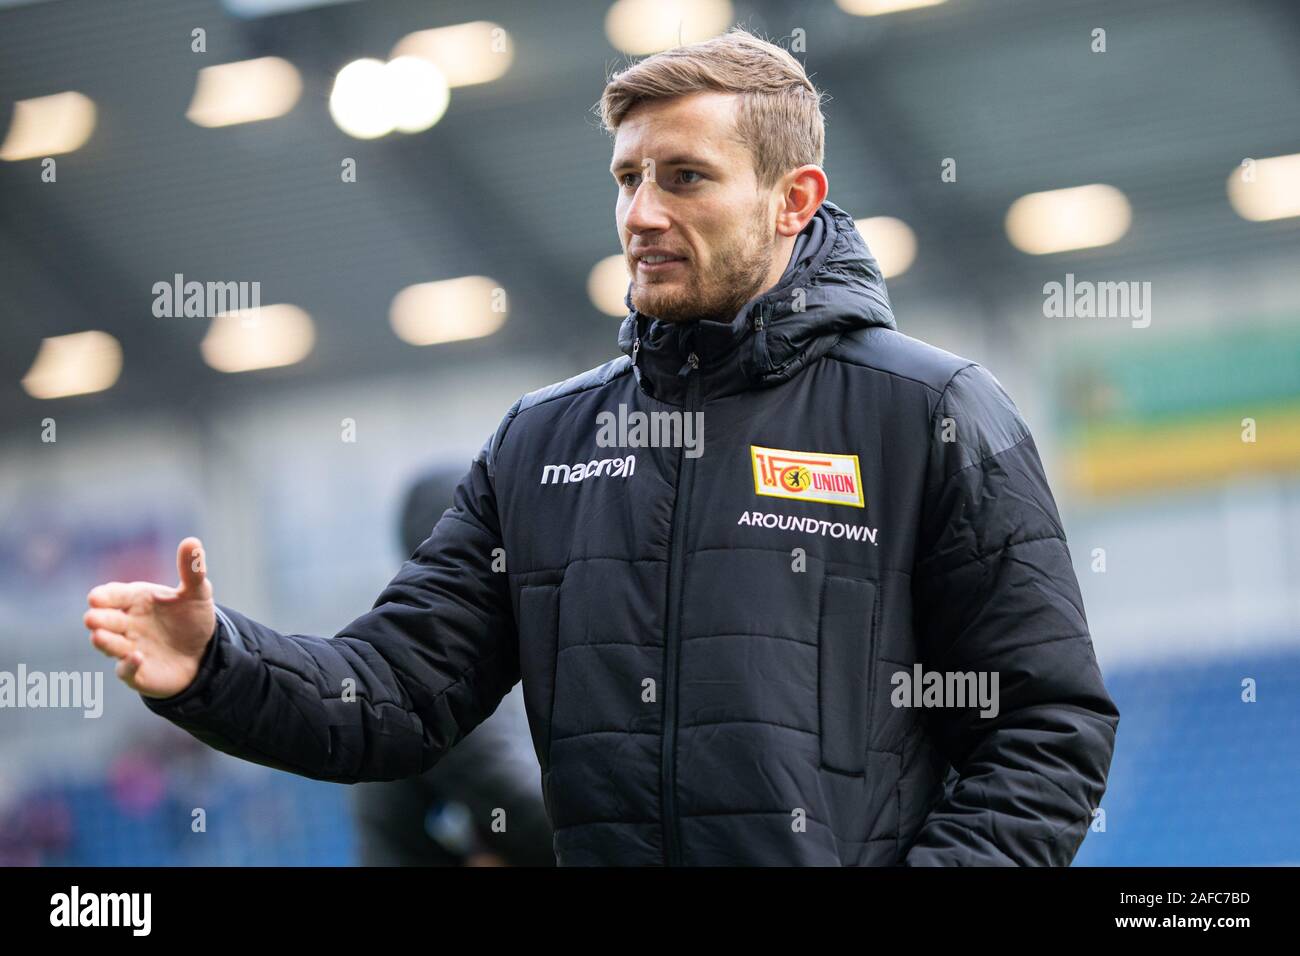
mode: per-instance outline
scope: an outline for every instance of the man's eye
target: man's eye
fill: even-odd
[[[704,180],[703,175],[696,171],[683,169],[676,173],[683,185],[694,185]],[[621,175],[618,181],[620,186],[624,188],[636,188],[641,174],[628,172]],[[692,179],[686,179],[682,177],[696,177]]]

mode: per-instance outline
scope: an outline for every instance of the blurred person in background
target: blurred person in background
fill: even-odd
[[[458,483],[454,503],[365,614],[330,639],[281,633],[215,601],[200,541],[186,537],[177,549],[179,585],[109,582],[88,593],[90,639],[152,710],[220,750],[279,769],[340,782],[401,778],[429,769],[488,717],[520,678],[560,865],[1068,865],[1105,790],[1120,715],[1102,682],[1061,522],[1028,426],[995,377],[980,365],[899,333],[879,268],[847,212],[827,200],[820,95],[792,55],[741,30],[651,56],[608,80],[600,110],[614,141],[615,219],[632,280],[619,341],[624,356],[518,399]],[[992,700],[930,700],[934,676],[951,688],[954,675],[992,682]],[[646,435],[649,414],[678,416],[666,441]],[[899,673],[917,685],[898,702]]]
[[[368,866],[415,865],[498,865],[553,866],[552,834],[541,796],[539,768],[531,746],[521,687],[517,685],[502,701],[500,707],[430,770],[422,775],[389,783],[360,783],[352,792],[360,864]],[[404,555],[416,552],[444,512],[451,506],[460,471],[440,470],[422,477],[409,489],[402,509],[399,531]],[[497,810],[504,810],[505,826],[494,831],[492,824]]]

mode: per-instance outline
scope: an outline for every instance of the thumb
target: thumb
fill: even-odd
[[[190,536],[184,539],[179,545],[177,555],[177,564],[181,591],[191,591],[200,588],[206,577],[206,553],[199,538]]]

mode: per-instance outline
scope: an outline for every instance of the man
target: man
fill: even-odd
[[[650,57],[609,80],[600,107],[614,140],[617,226],[632,277],[620,343],[625,356],[517,400],[475,459],[448,512],[367,612],[331,639],[281,634],[213,602],[197,539],[179,545],[180,588],[113,582],[90,591],[92,639],[151,708],[222,751],[301,774],[345,782],[419,774],[480,723],[520,677],[559,864],[1066,865],[1072,860],[1104,791],[1119,717],[1100,677],[1061,525],[1034,443],[1015,406],[987,370],[898,333],[878,269],[847,213],[826,200],[820,96],[788,53],[740,31]]]

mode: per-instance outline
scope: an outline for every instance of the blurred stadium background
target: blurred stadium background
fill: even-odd
[[[400,562],[394,531],[402,491],[427,468],[464,466],[518,395],[612,358],[626,277],[617,258],[609,143],[591,112],[607,72],[625,58],[742,25],[792,47],[827,94],[829,198],[852,213],[884,266],[901,330],[984,363],[1004,382],[1033,427],[1063,513],[1101,664],[1123,715],[1104,813],[1076,860],[1081,865],[1300,864],[1300,300],[1300,8],[1294,2],[957,0],[903,11],[887,0],[475,3],[398,0],[0,0],[0,670],[105,670],[103,717],[58,710],[0,709],[0,862],[8,864],[338,864],[357,856],[345,788],[284,775],[217,755],[149,714],[89,647],[80,620],[88,588],[106,579],[175,581],[175,544],[187,533],[203,537],[218,598],[281,630],[329,635],[366,609]],[[1149,320],[1047,316],[1044,284],[1072,281],[1150,283]],[[158,317],[154,285],[185,280],[260,283],[261,314]],[[207,833],[191,833],[190,808],[207,809]]]

